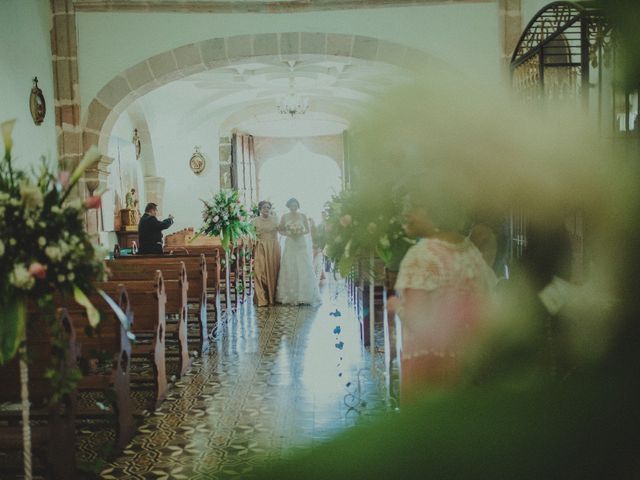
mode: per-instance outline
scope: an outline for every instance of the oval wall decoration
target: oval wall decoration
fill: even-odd
[[[195,150],[191,157],[189,161],[189,165],[194,174],[199,175],[203,172],[206,166],[206,161],[204,157],[200,151],[199,152],[199,147],[195,147]]]
[[[31,114],[35,124],[40,126],[44,120],[46,113],[46,103],[43,94],[41,90],[38,86],[38,80],[36,76],[33,80],[33,86],[31,90],[29,101],[29,105]]]

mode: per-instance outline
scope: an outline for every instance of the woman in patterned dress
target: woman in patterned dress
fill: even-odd
[[[410,393],[427,385],[453,383],[456,379],[459,368],[459,354],[476,330],[480,322],[489,291],[495,286],[496,278],[473,243],[460,233],[463,221],[445,206],[439,212],[436,208],[414,203],[407,212],[406,228],[409,234],[420,237],[419,241],[409,249],[401,263],[396,286],[399,296],[397,312],[401,319],[403,344],[401,355],[402,394]]]

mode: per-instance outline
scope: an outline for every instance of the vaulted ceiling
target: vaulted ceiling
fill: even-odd
[[[234,128],[259,136],[303,136],[337,134],[346,129],[354,117],[369,102],[390,87],[406,78],[408,72],[389,64],[336,57],[329,59],[323,55],[308,55],[302,60],[263,60],[236,64],[195,74],[172,82],[144,96],[141,101],[147,113],[153,115],[171,115],[189,128],[195,128],[206,122],[218,123],[222,134]],[[280,98],[292,94],[308,99],[309,107],[306,113],[293,116],[280,113],[277,108]]]
[[[76,9],[80,11],[162,11],[185,12],[234,12],[287,13],[299,11],[367,8],[378,7],[391,7],[428,4],[481,3],[490,3],[496,0],[73,0]]]

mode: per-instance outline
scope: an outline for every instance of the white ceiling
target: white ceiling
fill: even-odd
[[[200,73],[169,83],[147,94],[140,100],[147,115],[170,115],[189,128],[195,128],[206,122],[220,125],[222,135],[234,128],[257,136],[292,137],[337,134],[348,128],[350,120],[372,100],[393,85],[407,77],[407,72],[389,64],[363,61],[350,58],[333,58],[329,60],[323,55],[305,56],[304,60],[264,60],[241,63]],[[310,106],[305,114],[292,117],[278,112],[276,107],[279,98],[291,92],[308,97]]]

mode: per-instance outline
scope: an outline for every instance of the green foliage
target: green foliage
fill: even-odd
[[[250,216],[245,207],[240,201],[237,191],[227,191],[223,190],[215,195],[212,202],[203,201],[204,205],[203,214],[203,225],[197,235],[205,235],[219,237],[225,251],[229,251],[232,245],[235,245],[240,238],[247,236],[251,238],[255,238],[255,229],[249,220]]]
[[[57,321],[53,301],[53,292],[70,295],[76,290],[87,292],[92,290],[94,281],[104,279],[104,254],[93,245],[83,222],[88,206],[79,200],[66,201],[84,171],[98,159],[97,151],[91,149],[73,172],[55,172],[44,160],[29,172],[14,169],[12,155],[12,132],[14,121],[0,123],[5,150],[3,158],[0,162],[0,366],[14,357],[27,329],[26,303],[31,302],[37,303],[40,318],[48,322],[53,350],[52,364],[46,374],[53,386],[52,403],[59,402],[62,397],[73,390],[80,376],[79,369],[67,367],[68,344],[65,340],[66,335]]]
[[[404,232],[400,213],[402,209],[402,195],[392,188],[380,189],[356,189],[337,194],[327,203],[326,212],[325,228],[327,245],[326,254],[337,266],[338,270],[342,276],[347,276],[354,265],[360,260],[369,258],[372,253],[382,260],[388,269],[397,270],[401,259],[413,242]]]

